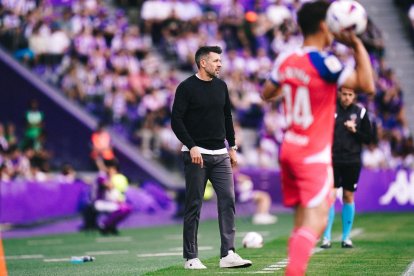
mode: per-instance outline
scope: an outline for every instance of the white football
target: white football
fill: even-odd
[[[365,10],[363,6],[359,3],[353,0],[337,0],[332,3],[329,7],[327,12],[326,21],[330,30],[334,33],[338,33],[345,30],[349,31],[353,31],[357,34],[361,34],[365,31],[367,24],[367,15]]]
[[[242,241],[242,243],[244,248],[259,248],[263,247],[263,239],[262,235],[256,232],[248,232],[244,237]]]

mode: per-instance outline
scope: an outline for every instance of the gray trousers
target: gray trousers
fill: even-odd
[[[186,186],[184,224],[183,227],[183,257],[186,259],[198,258],[198,246],[197,237],[200,215],[206,183],[209,178],[217,195],[217,200],[218,218],[221,241],[221,257],[227,256],[229,250],[234,250],[235,226],[234,218],[235,216],[235,206],[234,183],[230,159],[228,154],[216,155],[202,155],[204,164],[202,169],[198,164],[192,164],[189,152],[182,152],[183,157]]]

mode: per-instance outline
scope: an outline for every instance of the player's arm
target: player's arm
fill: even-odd
[[[264,84],[264,85],[261,92],[261,96],[264,101],[276,101],[282,98],[283,96],[282,90],[281,87],[281,82],[279,72],[280,67],[283,62],[289,57],[290,53],[283,53],[278,56],[278,57],[274,63],[271,71],[268,78]]]
[[[356,137],[361,143],[368,144],[370,143],[372,139],[371,135],[372,133],[371,122],[370,122],[368,114],[365,108],[364,107],[361,111],[361,116],[362,116],[360,124],[356,129],[355,133]]]
[[[356,63],[356,67],[354,71],[346,78],[342,84],[342,86],[369,94],[375,94],[375,85],[374,83],[372,67],[369,56],[361,40],[352,32],[342,32],[339,34],[335,34],[335,38],[339,41],[353,48],[354,52],[354,58]]]
[[[262,90],[261,96],[264,101],[272,101],[277,99],[281,97],[282,94],[280,86],[276,83],[270,80],[266,80]]]

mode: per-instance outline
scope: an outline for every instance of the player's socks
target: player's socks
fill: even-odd
[[[333,226],[335,215],[335,208],[334,203],[329,210],[328,216],[328,220],[327,225],[323,234],[323,237],[329,240],[330,242],[331,238],[332,226]]]
[[[288,263],[285,275],[287,276],[300,275],[304,275],[313,249],[316,243],[318,238],[316,234],[310,229],[305,227],[299,227],[296,231],[292,232],[291,236],[289,240],[288,249]]]
[[[355,212],[355,203],[345,203],[343,204],[342,213],[342,241],[348,239],[352,228]]]

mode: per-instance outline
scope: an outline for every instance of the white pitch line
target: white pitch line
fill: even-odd
[[[166,235],[165,234],[164,239],[169,240],[181,240],[183,239],[183,235],[181,234],[179,235]],[[198,234],[198,237],[199,239],[203,237],[201,234]]]
[[[273,271],[247,271],[245,272],[241,271],[237,271],[237,274],[272,274],[275,272]],[[233,274],[236,272],[227,271],[223,271],[221,272],[217,272],[217,274]]]
[[[352,238],[359,235],[363,233],[365,231],[361,228],[356,228],[352,230],[350,234],[350,238]],[[336,242],[343,240],[342,239],[342,235],[338,235],[332,240]]]
[[[69,262],[70,260],[70,258],[52,258],[50,259],[45,259],[42,261],[47,262]]]
[[[199,246],[198,249],[198,251],[203,251],[212,250],[215,248],[211,246]],[[173,247],[175,248],[170,248],[169,251],[181,251],[184,249],[181,247]]]
[[[96,242],[99,243],[103,243],[120,242],[128,242],[132,241],[132,238],[128,236],[124,236],[126,237],[120,237],[104,238],[96,238]]]
[[[157,257],[174,256],[182,256],[182,252],[162,252],[160,253],[141,254],[137,254],[137,257],[141,258],[148,257]]]
[[[323,248],[317,247],[318,248],[314,248],[312,251],[312,255],[313,254],[320,252],[324,250]]]
[[[27,241],[27,245],[31,246],[46,245],[54,245],[61,244],[64,242],[60,239],[50,239],[46,240],[29,240]]]
[[[40,254],[35,254],[33,255],[22,255],[10,256],[6,256],[6,260],[10,260],[27,259],[37,259],[44,258],[44,256]]]
[[[268,231],[259,231],[257,232],[263,236],[269,236],[270,234],[270,232]],[[236,232],[236,237],[243,237],[249,232]]]
[[[86,255],[112,255],[123,254],[127,254],[130,252],[127,250],[115,250],[113,251],[93,251],[85,252]]]
[[[403,274],[403,276],[413,276],[414,274],[414,261],[413,261],[406,270]]]
[[[254,272],[248,272],[248,274],[271,274],[272,272],[272,274],[275,272],[271,271],[258,271]]]
[[[287,258],[282,260],[274,264],[270,265],[262,270],[263,271],[275,271],[280,270],[286,267],[288,262]],[[364,232],[365,231],[361,228],[357,228],[353,230],[352,230],[350,234],[350,238],[357,236]],[[315,254],[324,250],[326,250],[318,247],[312,250],[312,254]],[[340,235],[333,240],[335,241],[339,241],[341,240],[341,236]],[[409,275],[405,275],[403,276],[407,276]]]

